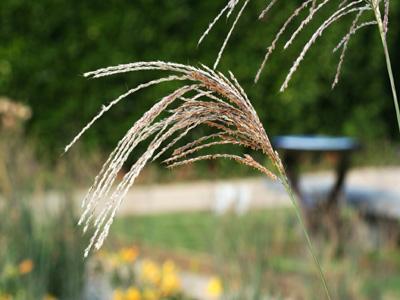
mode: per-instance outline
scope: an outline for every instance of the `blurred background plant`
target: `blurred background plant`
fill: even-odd
[[[0,233],[2,245],[0,256],[0,290],[2,295],[9,295],[11,299],[43,299],[51,297],[55,299],[80,299],[83,295],[85,262],[78,259],[81,255],[83,248],[87,241],[75,230],[75,220],[72,215],[70,206],[62,208],[58,214],[39,220],[33,214],[29,203],[20,202],[12,207],[6,205],[1,211],[1,228]]]
[[[1,178],[0,211],[0,298],[11,299],[80,299],[83,295],[85,262],[79,258],[87,241],[76,229],[75,224],[73,196],[69,191],[68,179],[62,175],[64,181],[50,181],[46,176],[45,167],[38,163],[31,143],[25,140],[23,124],[31,115],[30,108],[1,97],[0,102],[0,174]],[[58,193],[48,199],[44,199],[43,191],[47,191],[51,188],[57,189]]]

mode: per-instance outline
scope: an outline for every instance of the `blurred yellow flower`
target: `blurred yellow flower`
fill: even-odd
[[[168,296],[177,293],[180,289],[181,286],[179,277],[178,276],[175,271],[170,272],[163,274],[160,287],[161,292],[164,296]]]
[[[19,271],[19,273],[23,275],[26,274],[30,273],[33,269],[34,265],[32,260],[28,259],[25,259],[20,263],[18,267]]]
[[[114,290],[113,296],[113,300],[123,300],[125,299],[124,297],[124,293],[119,289],[115,289],[117,290]]]
[[[128,248],[122,248],[119,253],[119,255],[120,259],[124,262],[130,263],[134,262],[137,258],[139,254],[139,252],[137,248],[135,247],[130,247]]]
[[[44,296],[43,299],[44,300],[57,300],[57,298],[50,294],[48,294]]]
[[[157,285],[160,283],[161,277],[161,272],[159,267],[157,264],[150,260],[144,260],[141,267],[141,275],[143,280],[153,284]]]
[[[0,300],[12,300],[13,299],[11,295],[7,294],[0,294]]]
[[[136,288],[132,287],[128,289],[125,294],[125,300],[140,300],[141,298],[141,294],[139,290]]]
[[[176,267],[175,263],[171,260],[168,260],[164,262],[162,266],[162,270],[163,274],[167,273],[171,273],[176,271]]]
[[[157,300],[159,299],[159,295],[157,291],[152,289],[145,289],[143,292],[143,300]]]
[[[215,298],[217,298],[221,296],[223,290],[221,281],[218,277],[214,277],[210,279],[210,280],[207,287],[207,293],[211,296]]]

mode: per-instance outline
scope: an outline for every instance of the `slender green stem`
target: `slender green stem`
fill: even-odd
[[[307,230],[302,213],[301,209],[299,206],[297,197],[294,193],[288,181],[286,174],[280,173],[280,178],[290,198],[295,210],[296,215],[299,221],[300,225],[305,237],[309,251],[314,261],[318,271],[318,273],[323,284],[324,289],[327,299],[331,300],[331,298],[326,279],[319,260],[317,256],[312,242]]]
[[[379,3],[377,1],[373,1],[372,5],[377,23],[378,23],[379,31],[385,56],[386,64],[392,91],[394,104],[396,113],[399,130],[400,132],[400,113],[398,100],[395,83],[392,68],[391,61],[388,49],[385,29],[382,20],[382,18],[379,7]]]

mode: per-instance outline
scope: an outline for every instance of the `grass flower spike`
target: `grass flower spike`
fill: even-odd
[[[226,158],[253,168],[274,179],[278,178],[274,171],[283,175],[284,171],[278,155],[274,150],[252,104],[232,73],[227,77],[204,66],[198,68],[180,64],[156,61],[154,62],[140,62],[110,67],[87,73],[86,77],[96,78],[134,71],[161,70],[173,74],[140,85],[118,97],[103,108],[82,130],[65,149],[67,151],[93,124],[99,118],[113,106],[138,90],[168,81],[182,82],[181,86],[160,100],[137,121],[120,141],[103,166],[83,202],[83,211],[79,223],[84,226],[84,232],[93,225],[94,233],[85,252],[85,257],[93,248],[100,249],[107,235],[117,210],[129,189],[146,164],[158,158],[167,151],[174,148],[170,157],[163,162],[170,168],[203,160]],[[203,155],[197,155],[198,151],[222,144],[236,145],[260,151],[270,159],[276,170],[269,170],[259,163],[250,155],[239,156],[226,153]],[[114,187],[117,175],[137,145],[146,140],[150,141],[147,149],[131,167],[120,182]],[[176,143],[198,126],[206,126],[214,129],[215,133],[198,139],[180,147],[175,147]]]

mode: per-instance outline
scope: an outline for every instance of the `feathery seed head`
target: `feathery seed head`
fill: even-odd
[[[284,50],[292,45],[295,40],[313,20],[318,13],[324,10],[332,9],[333,2],[337,2],[337,7],[333,14],[324,21],[317,29],[306,44],[290,69],[280,90],[283,91],[287,88],[290,81],[308,52],[315,43],[331,25],[351,14],[355,14],[353,21],[347,33],[337,47],[342,49],[332,87],[335,87],[339,80],[340,74],[350,39],[358,30],[371,25],[377,25],[382,26],[385,36],[388,30],[390,4],[390,0],[342,0],[338,1],[332,0],[303,0],[300,6],[295,9],[288,17],[278,31],[269,47],[266,50],[265,56],[256,73],[255,82],[259,80],[262,72],[280,40],[291,24],[309,8],[288,40],[284,43]],[[240,2],[239,0],[234,1],[228,0],[227,4],[210,24],[199,40],[199,44],[203,41],[204,37],[208,35],[221,16],[225,14],[229,16]],[[237,14],[236,19],[233,23],[219,52],[215,63],[214,68],[218,66],[225,48],[237,23],[248,3],[248,0],[242,0],[243,4],[242,8]],[[259,19],[263,19],[274,7],[278,0],[269,0],[265,7],[259,15]],[[361,18],[367,11],[372,12],[368,15],[375,20],[364,20]],[[383,10],[383,18],[380,11]]]
[[[282,167],[279,157],[272,147],[268,137],[252,105],[247,96],[232,73],[229,74],[231,79],[204,66],[198,68],[191,66],[167,62],[156,61],[152,62],[141,62],[105,68],[86,73],[85,76],[95,78],[134,71],[151,70],[162,70],[174,73],[169,76],[143,83],[120,96],[103,107],[97,115],[83,128],[66,148],[66,152],[106,111],[138,90],[165,82],[174,81],[182,82],[182,86],[160,100],[150,109],[131,127],[112,152],[100,171],[82,203],[83,211],[79,223],[84,226],[84,232],[93,225],[94,233],[85,252],[86,257],[93,248],[100,249],[107,235],[117,210],[126,194],[143,168],[148,162],[156,159],[172,148],[191,131],[202,125],[212,128],[218,132],[198,139],[174,150],[169,158],[163,161],[169,168],[202,160],[222,158],[232,159],[244,165],[254,168],[273,179],[278,178],[275,174],[260,164],[249,155],[243,157],[224,153],[191,157],[200,151],[217,145],[230,144],[261,151],[272,161],[278,171],[282,172]],[[146,140],[150,141],[147,148],[124,176],[121,182],[116,183],[116,177],[131,153],[136,149],[137,145]],[[159,116],[163,113],[168,115],[159,120]]]

